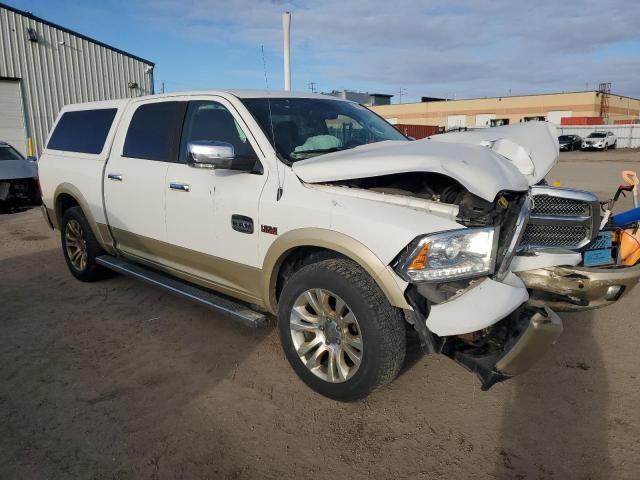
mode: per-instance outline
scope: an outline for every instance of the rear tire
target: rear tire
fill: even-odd
[[[406,334],[403,316],[399,310],[391,306],[375,282],[359,265],[348,259],[330,259],[303,267],[290,277],[284,287],[279,301],[278,318],[278,331],[285,355],[294,370],[304,383],[320,394],[338,401],[355,401],[364,398],[381,386],[391,382],[398,375],[406,354]]]
[[[64,257],[68,267],[72,274],[78,279],[85,282],[91,282],[96,281],[104,277],[107,270],[96,263],[96,258],[105,253],[99,244],[92,231],[80,207],[74,207],[67,210],[64,214],[61,221],[61,240]]]

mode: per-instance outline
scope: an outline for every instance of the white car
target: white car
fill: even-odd
[[[616,148],[617,144],[617,139],[614,133],[610,131],[596,131],[588,135],[583,141],[581,148],[581,150],[592,150],[592,149],[605,151],[609,148]]]
[[[573,250],[588,246],[599,230],[599,203],[590,193],[538,185],[559,157],[556,127],[543,122],[440,135],[412,142],[371,111],[355,103],[321,95],[257,91],[210,91],[170,94],[67,106],[62,109],[39,162],[45,217],[51,226],[60,230],[63,255],[72,274],[81,281],[96,281],[107,268],[134,277],[202,304],[252,327],[263,327],[275,316],[283,350],[293,369],[307,385],[326,396],[343,401],[360,399],[396,377],[405,359],[407,331],[415,331],[425,352],[445,354],[480,376],[483,390],[527,369],[556,340],[563,327],[554,310],[581,310],[612,304],[634,287],[640,275],[638,268],[589,268],[581,266],[582,254]]]

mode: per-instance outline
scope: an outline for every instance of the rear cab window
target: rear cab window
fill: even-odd
[[[100,154],[103,149],[117,111],[116,108],[69,111],[63,113],[48,141],[47,149],[52,150],[91,154]]]
[[[187,102],[175,101],[167,101],[140,105],[134,112],[129,124],[123,148],[122,157],[171,162],[177,161],[182,124],[187,106]]]

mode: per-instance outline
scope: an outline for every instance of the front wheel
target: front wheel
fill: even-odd
[[[406,350],[406,337],[404,320],[399,310],[391,306],[375,282],[359,265],[348,259],[332,259],[309,265],[299,270],[287,281],[280,297],[278,315],[278,327],[281,343],[287,359],[296,373],[310,388],[323,395],[339,401],[355,401],[367,396],[377,388],[392,381],[397,375],[404,361]]]

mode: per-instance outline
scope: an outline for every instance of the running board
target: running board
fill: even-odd
[[[118,257],[103,255],[96,258],[96,262],[100,265],[116,272],[145,282],[151,285],[156,286],[182,297],[193,301],[231,318],[251,328],[259,328],[268,326],[269,322],[267,315],[253,310],[245,305],[203,289],[181,280]]]

